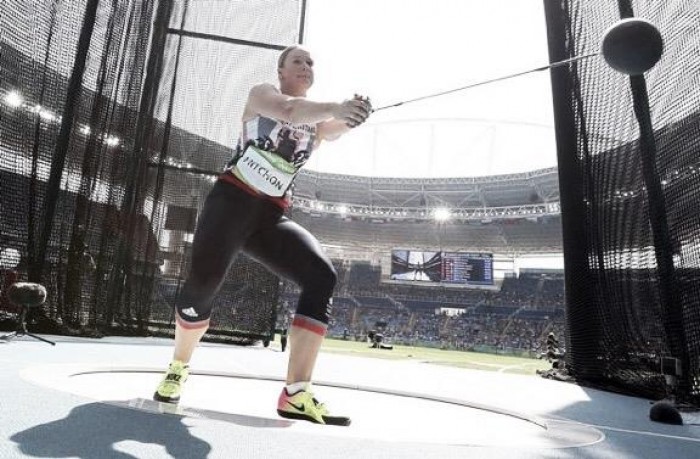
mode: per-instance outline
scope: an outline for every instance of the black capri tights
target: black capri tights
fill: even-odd
[[[251,195],[234,185],[219,180],[207,197],[196,228],[193,244],[191,269],[176,306],[177,318],[180,325],[186,328],[199,328],[207,326],[211,313],[213,300],[224,280],[230,265],[241,250],[276,274],[294,282],[302,288],[293,325],[302,327],[320,334],[325,334],[330,316],[330,302],[337,278],[336,271],[315,237],[305,229],[283,215],[283,211],[272,202]]]

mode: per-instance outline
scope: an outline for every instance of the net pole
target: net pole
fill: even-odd
[[[141,192],[133,196],[138,198],[134,202],[130,212],[136,214],[144,199],[144,189],[150,157],[150,140],[152,136],[152,127],[154,123],[154,112],[163,71],[164,54],[168,35],[167,31],[173,10],[173,1],[159,1],[154,22],[147,69],[137,123],[133,158],[138,168],[140,180],[136,184]],[[141,288],[137,295],[138,301],[146,303],[145,309],[141,304],[140,311],[147,310],[146,314],[140,314],[139,325],[143,326],[151,320],[151,300],[153,292],[153,281],[156,269],[155,265],[158,248],[153,238],[147,236],[141,274],[143,280],[140,284]],[[155,222],[156,205],[154,204],[150,221]],[[159,196],[154,196],[154,203],[158,201]],[[150,229],[147,234],[152,234]]]
[[[49,242],[53,226],[53,221],[60,190],[60,186],[71,136],[76,106],[79,100],[85,68],[96,20],[99,0],[89,0],[86,5],[73,68],[68,84],[64,109],[60,128],[51,164],[51,170],[47,185],[46,199],[43,211],[44,223],[40,236],[39,245],[35,262],[29,267],[29,277],[32,282],[42,282],[43,272]]]
[[[567,363],[578,378],[598,379],[602,371],[596,357],[600,354],[601,333],[602,329],[597,316],[582,308],[574,307],[583,298],[588,298],[595,289],[588,262],[589,235],[586,219],[587,212],[584,196],[586,174],[577,155],[576,113],[569,97],[574,91],[574,86],[579,84],[579,79],[572,78],[572,72],[577,70],[573,69],[561,68],[550,73],[552,88],[560,190],[560,198],[563,239],[567,333]],[[571,36],[566,27],[570,19],[565,3],[544,0],[550,60],[556,61],[567,58]],[[580,93],[580,88],[576,88],[576,94]]]
[[[153,199],[156,202],[161,199],[166,171],[164,167],[166,158],[168,153],[173,114],[177,85],[177,78],[180,65],[180,61],[182,48],[183,36],[177,36],[178,41],[175,53],[175,59],[170,91],[168,97],[167,113],[164,128],[162,144],[158,157]],[[188,15],[189,0],[185,0],[179,30],[184,30],[184,26]],[[177,294],[174,300],[176,304],[181,293],[180,284],[180,279],[178,279],[178,285]],[[184,266],[185,252],[182,255],[182,266]],[[172,34],[169,30],[167,34]],[[174,319],[174,309],[172,318]],[[181,271],[180,277],[183,275]]]
[[[134,139],[132,154],[134,165],[143,164],[142,169],[147,169],[148,157],[144,158],[149,149],[147,140],[151,131],[153,120],[153,114],[157,99],[158,91],[163,71],[164,50],[167,37],[167,30],[173,7],[173,1],[159,1],[156,12],[153,27],[153,32],[141,98]],[[143,170],[138,173],[127,174],[132,179],[126,188],[125,197],[125,208],[129,210],[133,208],[136,188],[140,182],[138,178],[142,176]]]
[[[633,108],[640,132],[640,155],[643,179],[647,190],[650,222],[659,281],[659,295],[664,316],[664,328],[668,345],[673,357],[681,359],[682,375],[678,375],[679,388],[681,392],[688,392],[691,386],[688,369],[690,364],[683,320],[682,302],[680,301],[673,258],[673,246],[668,225],[666,203],[657,167],[657,147],[651,115],[648,91],[645,77],[642,75],[630,76],[630,84],[633,100]],[[634,10],[631,0],[617,0],[621,19],[634,17]]]
[[[307,6],[307,0],[302,0],[301,4],[300,21],[299,28],[298,43],[303,44],[305,37],[305,26]]]
[[[132,148],[131,158],[127,163],[130,168],[124,190],[124,198],[120,209],[127,215],[136,215],[139,204],[140,191],[143,186],[148,162],[148,141],[153,121],[153,113],[157,98],[157,89],[160,82],[162,73],[164,48],[167,35],[167,29],[173,7],[173,1],[159,1],[154,18],[151,41],[146,73],[139,105],[139,110]],[[125,280],[131,276],[130,272],[134,263],[131,256],[133,248],[129,242],[133,240],[135,230],[136,218],[130,218],[125,228],[119,229],[127,236],[120,238],[116,248],[114,261],[115,267],[115,273],[111,283],[109,297],[114,306],[109,309],[107,323],[111,323],[114,312],[123,302],[127,303],[131,300],[125,296]],[[149,243],[147,241],[144,259],[148,257]],[[143,325],[141,319],[139,325]]]
[[[683,319],[682,304],[678,297],[678,293],[673,256],[673,246],[668,225],[666,203],[656,163],[657,151],[656,142],[650,113],[648,92],[645,78],[640,75],[630,77],[634,110],[640,130],[640,153],[643,176],[648,196],[649,213],[659,280],[659,290],[662,308],[665,312],[664,327],[667,335],[668,345],[673,357],[680,358],[682,365],[682,374],[678,381],[689,389],[688,371],[689,363]]]

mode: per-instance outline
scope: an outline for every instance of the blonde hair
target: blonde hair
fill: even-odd
[[[293,45],[291,45],[282,50],[278,58],[278,69],[281,69],[284,65],[284,63],[287,57],[291,51],[298,49],[306,49],[302,46],[297,44]]]

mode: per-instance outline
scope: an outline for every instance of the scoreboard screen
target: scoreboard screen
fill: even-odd
[[[423,281],[432,282],[440,282],[442,273],[441,252],[427,251],[399,250],[392,250],[391,280]]]
[[[392,250],[391,280],[419,281],[457,285],[493,285],[493,255],[488,253],[446,252],[400,250]]]
[[[484,253],[448,252],[442,252],[442,282],[456,284],[485,285],[493,285],[493,254]]]

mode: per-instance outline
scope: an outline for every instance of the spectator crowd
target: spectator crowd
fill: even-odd
[[[564,278],[561,272],[529,272],[504,279],[497,290],[490,290],[391,283],[381,283],[379,269],[367,263],[350,263],[334,262],[339,281],[333,301],[331,322],[328,333],[330,337],[364,342],[371,333],[380,333],[384,339],[394,344],[418,345],[460,350],[477,350],[535,356],[545,351],[547,335],[552,333],[565,343],[564,310]],[[290,284],[284,294],[284,309],[288,315],[294,308],[294,300],[298,292]]]

